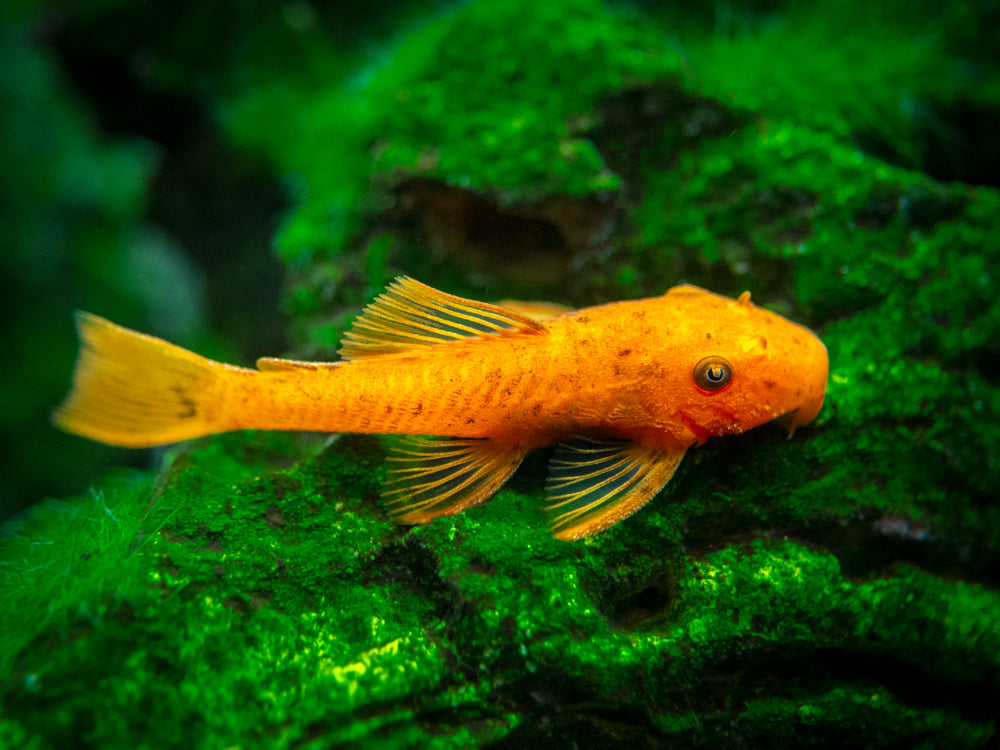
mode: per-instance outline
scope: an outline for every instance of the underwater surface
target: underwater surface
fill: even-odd
[[[480,1],[457,4],[247,3],[224,8],[190,2],[161,9],[111,1],[75,12],[42,3],[3,10],[0,192],[12,218],[2,224],[8,365],[0,373],[4,476],[0,513],[0,748],[230,747],[234,748],[433,747],[997,747],[1000,680],[1000,284],[1000,146],[1000,66],[988,33],[1000,20],[993,4],[841,4],[717,3],[693,12],[647,3]],[[70,311],[79,307],[235,364],[265,355],[330,360],[360,308],[400,273],[471,299],[539,299],[577,306],[657,295],[682,282],[753,301],[817,331],[831,354],[826,402],[817,419],[792,437],[769,425],[692,449],[665,490],[634,516],[581,543],[553,539],[542,510],[548,452],[537,451],[489,503],[418,527],[395,524],[378,501],[388,441],[376,436],[240,432],[143,453],[109,449],[54,431],[46,416],[67,388],[75,349]]]

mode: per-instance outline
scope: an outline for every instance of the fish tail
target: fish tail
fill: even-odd
[[[108,444],[127,447],[149,447],[197,437],[228,429],[218,419],[220,399],[225,390],[228,370],[237,370],[156,338],[124,328],[92,314],[79,312],[75,316],[81,344],[74,372],[71,392],[53,414],[53,424],[66,431]]]

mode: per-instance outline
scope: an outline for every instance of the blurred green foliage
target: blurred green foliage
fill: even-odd
[[[614,7],[591,0],[547,4],[483,0],[443,8],[345,5],[337,12],[304,3],[165,9],[110,2],[67,16],[53,46],[65,60],[81,60],[87,43],[106,54],[128,47],[144,90],[207,110],[225,149],[265,157],[293,197],[275,242],[288,273],[292,339],[300,355],[329,354],[363,301],[401,271],[450,290],[486,299],[530,293],[577,305],[655,294],[686,280],[732,296],[750,288],[756,301],[817,329],[831,352],[831,379],[823,412],[790,441],[767,427],[692,450],[672,482],[648,508],[596,538],[568,545],[549,537],[541,510],[545,454],[531,457],[505,490],[484,506],[413,529],[392,524],[376,501],[384,449],[378,438],[234,433],[171,450],[159,473],[107,480],[82,498],[44,503],[8,526],[0,550],[0,642],[0,746],[327,747],[607,745],[982,747],[996,743],[1000,558],[998,349],[1000,314],[994,269],[1000,257],[1000,193],[984,183],[996,144],[971,145],[977,126],[1000,119],[1000,85],[989,5],[868,3],[851,14],[835,3]],[[9,124],[40,138],[39,186],[24,192],[17,248],[27,248],[47,231],[72,233],[47,267],[130,315],[155,317],[155,285],[138,289],[124,259],[150,264],[149,217],[175,216],[150,178],[156,152],[170,164],[170,140],[109,139],[88,122],[49,58],[21,29],[5,43],[46,73],[11,81],[38,113],[8,115]],[[13,273],[29,308],[50,277],[28,274],[36,256],[25,250]],[[83,185],[86,222],[70,222],[73,189]],[[142,43],[124,42],[137,19],[149,20]],[[19,347],[40,346],[36,329],[23,328]],[[46,364],[51,378],[66,378],[67,362]],[[4,169],[4,193],[18,193],[19,180]],[[124,273],[134,291],[110,291]]]
[[[156,150],[139,139],[112,141],[103,139],[66,86],[54,62],[31,43],[27,23],[0,26],[0,143],[0,197],[5,217],[0,227],[3,314],[2,335],[8,361],[0,371],[0,447],[4,460],[4,480],[0,494],[0,519],[36,498],[36,491],[69,493],[92,477],[92,462],[99,451],[53,432],[45,415],[67,383],[75,342],[69,315],[74,305],[91,303],[123,318],[146,305],[131,280],[141,255],[126,251],[130,244],[138,244],[147,184],[155,162]],[[186,311],[178,304],[175,315]]]
[[[275,189],[256,176],[250,159],[236,157],[213,141],[199,109],[231,84],[232,65],[203,68],[203,80],[189,74],[218,51],[197,35],[215,33],[230,18],[222,9],[208,14],[199,6],[163,8],[111,2],[80,6],[72,12],[47,3],[6,4],[0,11],[0,203],[3,207],[0,295],[4,312],[0,332],[9,359],[0,372],[0,436],[4,479],[0,487],[0,521],[43,497],[74,493],[107,464],[149,463],[148,457],[89,444],[53,430],[47,416],[68,387],[76,343],[72,322],[73,309],[85,309],[226,359],[236,359],[238,349],[264,355],[254,342],[264,342],[272,354],[284,337],[272,334],[281,317],[253,302],[277,297],[281,273],[267,251],[277,208]],[[223,343],[207,330],[208,317],[227,325],[229,344]],[[276,55],[295,45],[280,33],[273,45]]]

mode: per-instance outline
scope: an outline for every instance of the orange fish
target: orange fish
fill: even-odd
[[[752,304],[748,292],[733,300],[685,284],[659,297],[573,310],[535,303],[486,304],[446,294],[408,278],[399,278],[361,313],[340,349],[343,362],[317,363],[265,358],[253,370],[226,365],[86,313],[76,315],[82,344],[70,394],[54,415],[55,423],[64,430],[109,444],[133,447],[152,446],[237,429],[298,430],[440,436],[404,438],[390,452],[383,497],[393,516],[406,523],[420,523],[479,504],[497,491],[531,449],[557,443],[546,488],[546,508],[554,535],[575,540],[601,531],[637,511],[670,480],[686,451],[713,436],[738,433],[780,417],[790,433],[816,416],[824,399],[829,364],[825,347],[813,332]]]

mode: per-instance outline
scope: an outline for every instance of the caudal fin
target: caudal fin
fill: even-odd
[[[80,312],[75,315],[81,346],[74,372],[71,392],[53,414],[54,424],[66,431],[109,444],[128,447],[144,447],[164,444],[222,431],[217,415],[227,367],[162,340],[124,328],[92,314]]]

